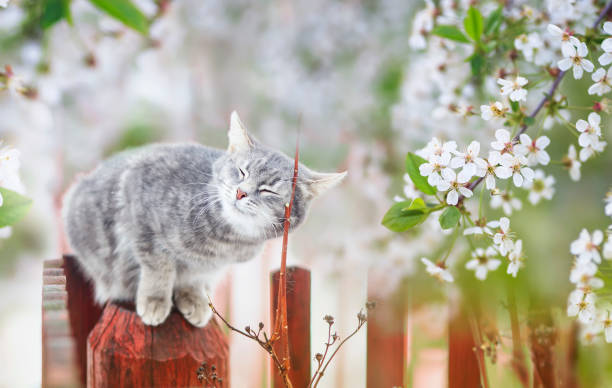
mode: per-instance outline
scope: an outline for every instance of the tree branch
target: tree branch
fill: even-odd
[[[558,88],[563,78],[567,72],[561,70],[553,82],[549,90],[528,117],[535,118],[548,101],[550,101]],[[606,4],[606,5],[591,28],[596,29],[606,16],[612,9],[612,0]],[[528,128],[528,124],[523,124],[520,130],[513,139],[513,143],[518,143],[520,135],[526,132]],[[480,177],[468,186],[468,189],[473,191],[484,179],[484,177]],[[462,202],[465,198],[462,194],[457,201]]]

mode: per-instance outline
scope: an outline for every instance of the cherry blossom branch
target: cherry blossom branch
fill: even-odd
[[[566,71],[560,71],[556,77],[548,91],[538,104],[534,110],[529,114],[528,118],[535,118],[548,101],[550,101],[558,88],[562,80],[566,73]],[[596,29],[606,16],[612,9],[612,0],[610,0],[606,5],[591,28]],[[519,142],[520,135],[526,132],[529,126],[527,124],[523,124],[519,132],[514,137],[512,140],[515,144]],[[480,177],[469,185],[468,189],[472,191],[484,180],[484,177]],[[465,198],[462,194],[457,202],[461,203]]]

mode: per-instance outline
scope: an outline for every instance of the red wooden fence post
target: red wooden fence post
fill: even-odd
[[[404,372],[407,366],[406,353],[407,339],[405,314],[406,306],[397,300],[397,295],[391,295],[383,298],[375,294],[373,290],[369,290],[368,300],[376,302],[376,307],[368,313],[367,332],[367,388],[388,387],[404,387]]]
[[[294,387],[304,388],[308,386],[311,376],[311,366],[312,362],[310,350],[310,298],[311,292],[310,271],[296,266],[287,267],[286,275],[287,279],[287,316],[290,347],[291,368],[289,372],[290,379]],[[279,270],[271,272],[271,293],[270,297],[271,303],[271,327],[275,327],[275,314],[277,306]],[[272,363],[272,377],[273,387],[279,388],[284,386],[283,380]]]
[[[448,388],[481,387],[480,373],[476,350],[476,346],[466,307],[463,300],[455,300],[451,302],[451,308],[448,325],[449,346],[448,353]]]
[[[110,387],[191,387],[202,386],[208,388],[229,387],[228,367],[229,353],[227,339],[214,319],[205,328],[198,328],[189,324],[177,311],[173,310],[165,322],[155,327],[145,325],[131,307],[115,304],[107,304],[99,321],[89,335],[87,346],[87,386],[91,388]],[[197,372],[202,362],[206,362],[206,370],[212,375],[212,371],[223,381],[198,381]]]
[[[96,304],[93,297],[93,286],[85,277],[82,273],[74,256],[64,255],[63,260],[63,268],[66,278],[66,289],[68,296],[67,305],[72,336],[75,342],[75,352],[76,360],[79,370],[79,375],[82,386],[86,386],[87,354],[86,345],[88,336],[102,314],[102,307]]]

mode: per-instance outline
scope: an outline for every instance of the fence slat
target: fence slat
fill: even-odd
[[[455,300],[451,302],[451,308],[448,326],[449,345],[448,356],[448,388],[481,387],[480,375],[477,357],[475,350],[476,346],[471,328],[467,311],[463,301]]]
[[[42,386],[51,388],[58,387],[80,387],[79,375],[74,358],[75,354],[75,344],[71,335],[68,311],[66,305],[67,300],[66,281],[61,260],[46,260],[43,267],[42,308]]]
[[[292,266],[287,268],[287,316],[290,347],[291,367],[289,375],[294,387],[307,387],[310,380],[312,363],[310,345],[310,307],[311,285],[310,271],[300,267]],[[271,293],[270,297],[271,305],[271,327],[275,327],[275,314],[278,304],[279,270],[271,272]],[[278,388],[284,386],[283,380],[273,364],[272,366],[272,386]]]
[[[87,384],[88,388],[115,387],[188,387],[203,386],[207,388],[229,387],[229,375],[228,371],[229,351],[227,339],[214,319],[205,328],[198,328],[189,324],[177,311],[173,310],[165,322],[155,327],[144,325],[131,306],[112,304],[106,305],[101,317],[89,336],[87,346]],[[215,375],[222,379],[222,383],[209,381],[205,383],[198,380],[197,371],[202,362],[206,362],[207,370],[211,373],[214,366]]]
[[[406,352],[407,340],[405,306],[398,304],[394,294],[383,298],[374,294],[371,289],[367,300],[376,302],[376,307],[368,313],[367,332],[367,388],[386,387],[404,387],[404,372],[407,365]]]

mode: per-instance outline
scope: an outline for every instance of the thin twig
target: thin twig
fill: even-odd
[[[332,353],[322,369],[319,373],[318,377],[315,381],[314,385],[312,385],[313,388],[318,386],[319,382],[323,376],[327,368],[339,350],[344,344],[347,341],[357,333],[362,327],[365,324],[366,320],[360,320],[358,325],[353,332],[338,344],[333,353]]]
[[[529,387],[529,379],[528,372],[525,360],[525,356],[522,347],[522,341],[519,322],[515,293],[512,285],[508,285],[508,309],[510,316],[512,337],[513,349],[513,354],[512,365],[521,382],[524,387]]]
[[[469,316],[468,320],[470,325],[473,338],[475,345],[475,349],[477,362],[480,374],[481,383],[484,388],[489,388],[489,385],[484,357],[484,353],[483,342],[479,324],[474,311],[470,308]]]

